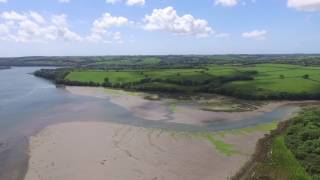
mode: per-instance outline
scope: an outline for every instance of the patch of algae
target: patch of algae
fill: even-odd
[[[248,127],[240,129],[228,130],[227,131],[209,132],[170,132],[170,136],[175,140],[177,141],[181,138],[194,139],[200,139],[204,140],[209,141],[218,152],[226,156],[230,156],[241,153],[236,149],[235,145],[223,141],[223,137],[229,134],[234,135],[244,135],[256,132],[269,132],[277,128],[278,122],[274,121],[274,122],[262,124],[250,127]]]

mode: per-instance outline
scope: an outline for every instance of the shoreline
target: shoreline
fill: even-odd
[[[266,101],[260,102],[261,105],[256,107],[256,109],[251,111],[237,112],[211,111],[202,110],[200,105],[196,105],[188,106],[182,101],[169,99],[153,100],[146,99],[147,93],[133,92],[129,92],[122,90],[106,89],[106,88],[65,86],[65,90],[70,93],[83,96],[87,96],[105,99],[127,110],[132,113],[137,117],[147,120],[158,121],[162,121],[185,124],[196,125],[206,125],[211,123],[228,122],[237,122],[246,119],[254,118],[273,111],[278,108],[291,105],[296,106],[306,103],[317,103],[317,101]]]
[[[11,69],[11,67],[9,66],[0,66],[0,70],[4,70]]]
[[[107,178],[140,180],[141,179],[189,180],[198,179],[218,180],[231,178],[250,161],[251,157],[255,152],[257,142],[270,132],[262,128],[219,132],[200,133],[167,131],[163,129],[147,128],[108,122],[71,122],[51,125],[29,139],[29,166],[24,180],[43,180],[56,179],[65,180],[74,179],[85,180],[89,179],[102,180]],[[78,95],[89,96],[106,99],[117,105],[122,106],[134,114],[145,108],[144,103],[148,103],[148,117],[150,121],[169,121],[161,118],[169,111],[157,111],[159,107],[164,106],[162,101],[145,100],[141,94],[132,94],[119,90],[111,90],[92,88],[74,88],[67,87],[67,91]],[[195,118],[189,114],[195,112],[183,106],[176,106],[175,111],[171,112],[176,122],[187,124],[191,121],[181,121],[183,115]],[[281,102],[268,104],[257,110],[253,113],[262,113],[289,103],[300,104],[304,102]],[[222,113],[220,112],[208,112],[212,117],[212,113]],[[239,115],[240,112],[228,114]],[[157,106],[149,105],[156,102]],[[203,118],[202,114],[195,116]],[[137,116],[144,115],[140,112]],[[236,121],[234,118],[229,120]]]
[[[230,179],[235,180],[245,180],[253,174],[255,173],[253,171],[257,164],[262,162],[266,159],[271,148],[272,143],[276,137],[280,135],[284,131],[288,128],[290,122],[290,118],[285,121],[279,123],[276,129],[271,132],[271,133],[260,139],[258,141],[256,145],[255,151],[254,153],[248,162]]]

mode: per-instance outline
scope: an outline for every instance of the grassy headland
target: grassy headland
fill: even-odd
[[[286,99],[293,100],[320,99],[320,67],[283,64],[257,64],[255,65],[211,65],[195,68],[163,69],[118,70],[110,70],[106,71],[102,70],[77,69],[59,70],[44,70],[36,72],[36,75],[52,79],[61,84],[85,86],[101,86],[134,90],[168,92],[191,93],[215,93],[224,95],[228,95],[244,99]]]

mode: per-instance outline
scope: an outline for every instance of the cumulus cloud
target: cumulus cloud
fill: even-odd
[[[29,18],[25,15],[23,15],[18,13],[14,11],[6,11],[0,14],[2,15],[0,17],[5,20],[20,21],[26,20]]]
[[[66,40],[71,41],[81,41],[82,39],[82,37],[76,33],[71,31],[69,28],[69,26],[67,20],[67,15],[63,14],[59,15],[56,15],[52,16],[52,24],[56,26],[57,27],[56,32],[59,38],[60,37],[61,37]]]
[[[118,41],[119,40],[121,36],[120,32],[113,33],[108,31],[109,29],[113,27],[117,27],[125,25],[129,23],[128,19],[124,17],[115,17],[108,13],[105,13],[99,18],[94,21],[91,29],[91,33],[86,39],[90,41],[96,42],[103,41],[106,36],[113,36],[113,40],[114,39]]]
[[[249,3],[254,3],[257,1],[255,0],[214,0],[214,4],[217,6],[232,7],[238,5],[242,5],[244,6],[248,4]]]
[[[145,4],[145,0],[127,0],[126,4],[130,6],[136,6],[134,5],[143,6]]]
[[[32,11],[25,13],[20,13],[13,11],[8,11],[0,13],[0,31],[2,40],[9,40],[19,42],[44,42],[52,40],[57,40],[76,41],[80,41],[83,39],[76,33],[71,31],[67,22],[67,16],[63,14],[61,15],[54,15],[51,19],[47,20],[40,14],[36,12]]]
[[[254,30],[254,31],[242,33],[242,37],[250,39],[259,40],[264,40],[266,39],[267,31],[265,30]]]
[[[237,5],[238,1],[239,0],[215,0],[215,5],[220,5],[229,7]]]
[[[31,17],[38,23],[42,24],[46,22],[42,15],[39,14],[39,13],[32,11],[29,12]]]
[[[287,4],[288,6],[288,7],[303,11],[319,11],[320,9],[320,0],[288,0]]]
[[[125,3],[126,1],[126,5],[131,6],[141,6],[145,5],[145,0],[126,0]],[[110,4],[114,4],[118,2],[122,2],[124,0],[106,0],[106,3]]]
[[[116,32],[111,31],[112,28],[122,26],[129,23],[128,19],[124,17],[115,17],[108,13],[103,14],[103,15],[95,20],[92,24],[90,34],[86,36],[82,36],[75,32],[71,30],[68,21],[68,16],[65,14],[56,15],[52,15],[50,18],[46,18],[39,13],[34,11],[25,12],[21,13],[14,11],[6,11],[1,13],[0,14],[0,40],[5,40],[19,42],[44,42],[60,40],[69,41],[73,41],[80,42],[78,41],[97,42],[113,42],[122,43],[122,36],[121,32],[116,31]]]
[[[0,24],[0,40],[6,40],[6,36],[9,32],[9,30],[8,26],[4,24]]]
[[[200,37],[205,37],[214,32],[206,20],[194,18],[192,15],[188,14],[181,16],[178,15],[176,11],[173,7],[167,7],[163,9],[154,9],[151,15],[146,15],[144,19],[145,22],[144,29],[150,31],[165,31],[180,35],[190,35]]]

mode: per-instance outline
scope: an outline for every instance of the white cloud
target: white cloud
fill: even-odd
[[[58,26],[59,27],[66,27],[68,26],[67,19],[67,15],[63,14],[59,15],[56,15],[52,16],[51,20],[53,24]]]
[[[287,7],[298,9],[296,10],[307,11],[319,11],[320,9],[320,0],[288,0],[287,5],[289,6]]]
[[[242,37],[250,39],[260,40],[264,40],[266,39],[267,31],[265,30],[254,30],[254,31],[242,33]]]
[[[7,0],[0,0],[0,3],[7,3]]]
[[[127,18],[123,17],[115,17],[108,13],[104,14],[93,22],[92,25],[90,34],[86,36],[81,36],[77,33],[72,31],[69,24],[67,20],[68,16],[64,14],[56,15],[52,15],[51,18],[46,18],[39,13],[34,11],[25,12],[21,13],[14,11],[7,11],[0,13],[0,40],[5,40],[19,42],[44,42],[60,40],[69,41],[108,42],[113,42],[122,43],[122,36],[121,32],[113,32],[111,28],[122,26],[130,23]]]
[[[28,12],[30,13],[30,15],[36,22],[41,23],[45,23],[45,18],[44,20],[43,16],[36,12],[32,11]]]
[[[190,35],[200,37],[205,37],[214,32],[210,26],[209,26],[207,21],[202,19],[195,19],[192,15],[188,14],[181,16],[178,15],[176,11],[173,7],[167,7],[163,9],[154,9],[152,14],[150,15],[146,15],[144,19],[146,23],[143,28],[150,31],[165,31],[180,35]]]
[[[245,6],[249,3],[254,3],[257,1],[255,0],[214,0],[214,4],[217,6],[231,7],[241,4],[239,5]]]
[[[126,4],[129,6],[135,6],[135,5],[139,6],[143,6],[145,4],[145,0],[127,0]]]
[[[9,35],[9,29],[8,25],[4,24],[0,24],[0,40],[6,40],[7,38],[8,33]]]
[[[122,0],[106,0],[106,3],[110,4],[114,4],[121,1]]]
[[[28,19],[28,17],[26,15],[20,14],[14,11],[7,11],[2,13],[1,14],[1,18],[7,20],[18,21],[22,21]]]
[[[145,5],[145,0],[126,0],[125,3],[126,1],[126,5],[131,6],[141,6]],[[113,4],[124,1],[122,0],[106,0],[106,3],[111,4]]]
[[[83,39],[76,33],[71,31],[67,22],[67,16],[63,14],[61,15],[56,15],[52,17],[51,21],[46,21],[44,17],[40,14],[36,12],[32,11],[25,13],[20,13],[13,11],[7,11],[9,12],[4,12],[0,14],[0,31],[2,40],[9,40],[19,42],[44,42],[54,40],[79,41]]]
[[[229,7],[237,5],[238,1],[239,0],[215,0],[215,5],[220,5],[224,6]]]
[[[110,32],[108,32],[109,29],[113,27],[117,27],[125,25],[129,22],[127,18],[123,17],[115,17],[108,13],[105,13],[99,18],[94,21],[91,30],[91,35],[90,35],[86,38],[90,41],[96,42],[103,41],[105,36],[111,35],[110,34]],[[117,33],[114,35],[117,39],[119,37],[119,33]]]
[[[60,3],[69,3],[71,1],[69,0],[59,0]]]
[[[65,40],[70,41],[81,41],[82,39],[82,37],[76,33],[71,31],[69,28],[69,26],[67,20],[67,15],[63,14],[59,15],[56,15],[52,17],[52,22],[57,28],[57,33],[58,37],[59,37]]]

